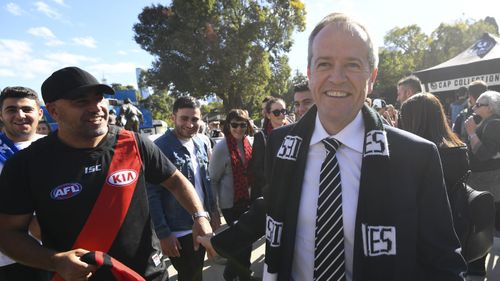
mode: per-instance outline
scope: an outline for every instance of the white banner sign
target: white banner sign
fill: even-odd
[[[426,84],[426,88],[428,92],[439,92],[455,90],[463,86],[467,86],[470,83],[476,80],[483,80],[489,86],[500,85],[500,73],[493,73],[491,74],[486,74],[475,76],[465,77],[448,80],[432,82]]]

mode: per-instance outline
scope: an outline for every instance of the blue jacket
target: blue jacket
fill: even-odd
[[[147,189],[150,209],[150,213],[157,236],[161,239],[168,237],[174,231],[191,230],[193,222],[191,215],[183,208],[170,191],[150,184],[149,183]],[[188,179],[194,186],[195,182],[194,173],[190,155],[188,151],[177,138],[172,130],[168,130],[166,133],[158,138],[154,142],[169,159]],[[202,140],[197,137],[193,137],[193,141],[195,146],[196,156],[198,160],[200,168],[200,174],[203,182],[204,200],[203,204],[206,210],[211,213],[215,211],[215,203],[208,173],[208,157],[206,144]]]

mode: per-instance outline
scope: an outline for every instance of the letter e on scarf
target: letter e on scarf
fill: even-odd
[[[362,231],[364,251],[365,256],[395,255],[396,255],[396,228],[393,226],[373,226],[362,224]]]
[[[382,130],[372,130],[366,134],[365,143],[365,152],[364,156],[378,155],[385,156],[389,156],[387,136],[386,137],[386,132]]]

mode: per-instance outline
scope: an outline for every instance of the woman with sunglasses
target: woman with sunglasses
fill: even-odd
[[[285,102],[280,98],[274,97],[270,97],[265,106],[265,117],[261,131],[254,136],[252,160],[251,167],[254,174],[254,182],[252,192],[252,199],[254,199],[263,196],[263,189],[266,183],[265,178],[264,164],[265,162],[265,150],[268,136],[274,128],[277,128],[289,124],[288,120],[286,117],[287,111]]]
[[[470,186],[477,190],[485,190],[490,192],[494,195],[496,208],[496,229],[500,231],[500,93],[495,91],[486,91],[478,97],[473,108],[474,114],[482,118],[478,125],[473,115],[468,118],[465,122],[465,129],[468,135],[469,143],[471,167],[473,168],[468,182]]]
[[[476,257],[478,251],[470,251],[470,249],[477,248],[478,243],[488,244],[488,235],[484,234],[484,239],[479,240],[470,229],[474,222],[468,221],[467,204],[469,190],[464,184],[469,173],[469,163],[467,146],[460,139],[451,129],[448,124],[443,107],[438,98],[431,94],[427,93],[421,93],[411,97],[401,105],[400,116],[399,122],[401,129],[408,131],[435,143],[438,148],[441,159],[444,177],[448,196],[452,212],[454,225],[456,233],[462,245],[462,254],[468,263],[478,258]],[[472,271],[469,263],[469,268],[468,275],[476,275],[479,273]],[[484,260],[482,266],[484,272]]]
[[[232,226],[236,220],[238,220],[241,214],[248,210],[250,203],[250,193],[252,178],[249,166],[252,154],[252,147],[248,135],[253,133],[253,129],[250,123],[250,119],[246,110],[238,109],[232,109],[227,115],[223,128],[224,138],[216,144],[213,150],[209,166],[212,187],[216,196],[216,201],[228,225]],[[223,274],[225,280],[250,280],[251,276],[250,265],[250,259],[252,247],[250,246],[243,251],[236,255],[234,260],[229,259]]]

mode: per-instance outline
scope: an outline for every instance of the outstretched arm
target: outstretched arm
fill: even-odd
[[[252,202],[249,210],[239,217],[238,222],[231,227],[223,231],[212,237],[211,235],[202,237],[197,237],[198,242],[202,244],[206,249],[210,258],[218,254],[225,257],[235,256],[238,252],[252,244],[265,234],[265,230],[266,212],[264,199],[261,197]]]
[[[197,212],[204,211],[202,203],[199,198],[193,186],[189,181],[180,171],[176,170],[173,175],[163,182],[162,185],[168,189],[174,196],[181,205],[191,214]],[[208,220],[204,217],[200,217],[194,220],[193,229],[193,241],[195,250],[198,250],[199,244],[196,240],[197,236],[212,235],[212,229]]]

